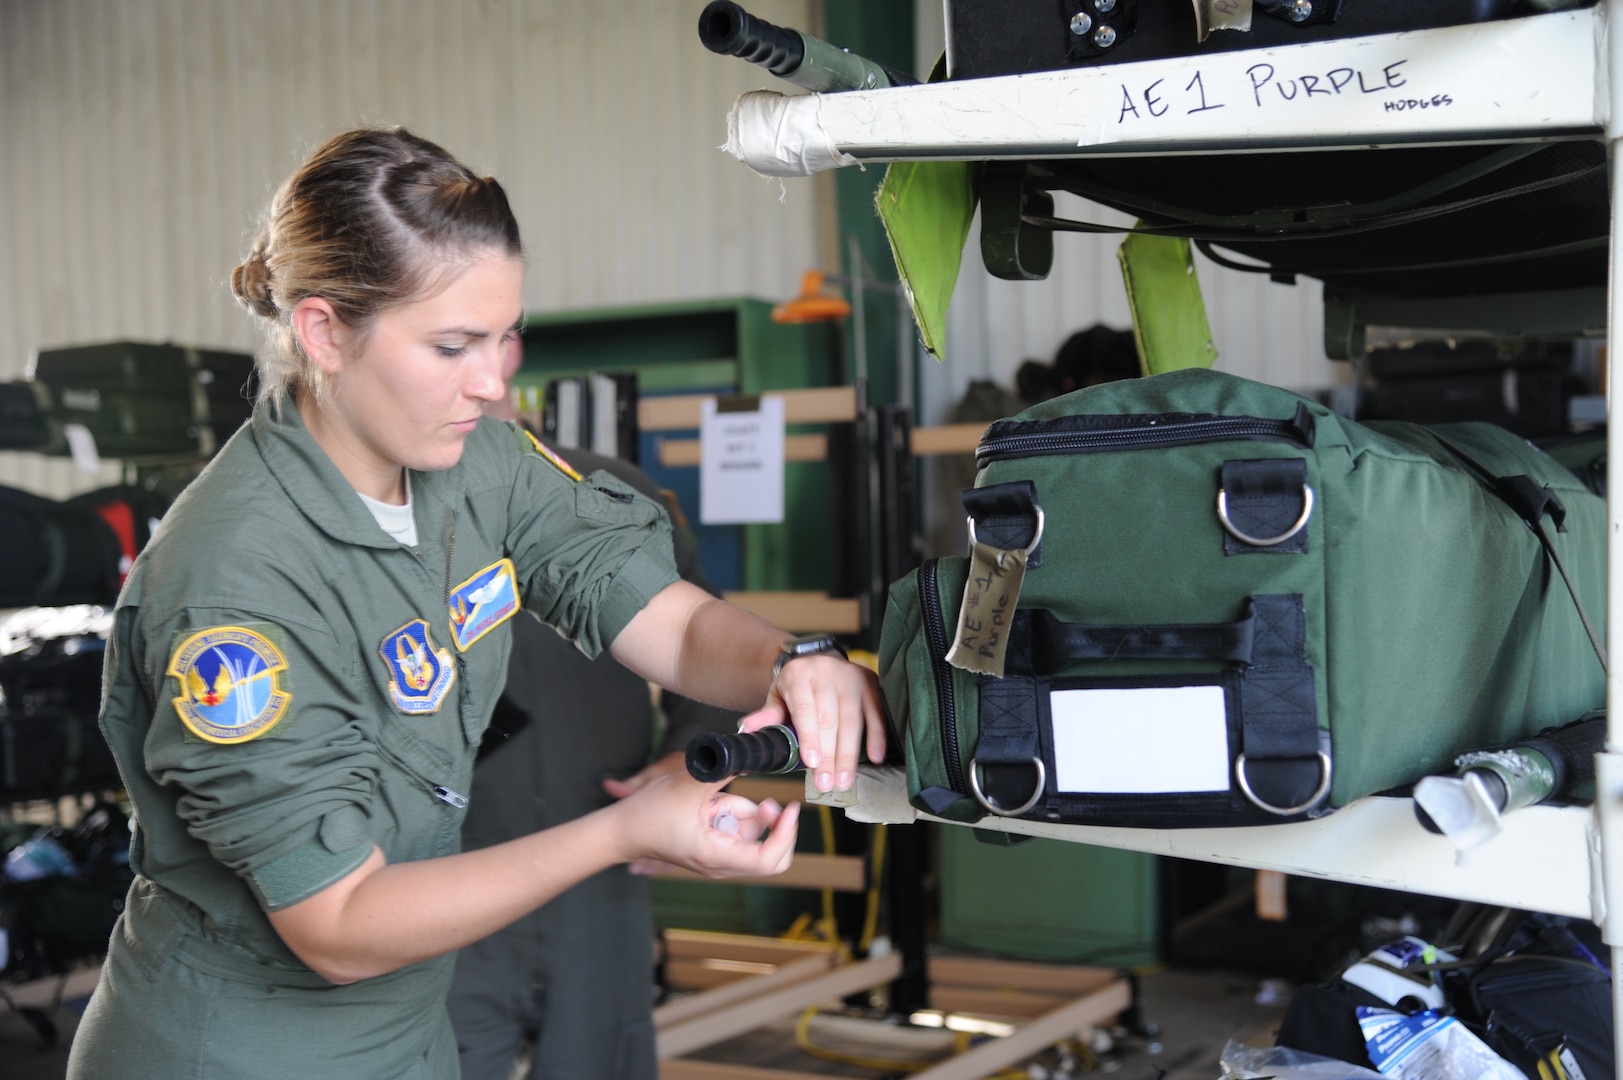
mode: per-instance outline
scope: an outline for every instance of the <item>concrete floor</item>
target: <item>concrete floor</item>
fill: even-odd
[[[1115,1038],[1113,1046],[1095,1058],[1093,1074],[1113,1080],[1218,1080],[1220,1051],[1230,1038],[1253,1045],[1268,1045],[1288,991],[1272,981],[1265,984],[1255,976],[1205,971],[1153,971],[1140,977],[1140,1012],[1153,1035],[1125,1034]],[[0,1077],[4,1080],[59,1080],[64,1076],[67,1047],[94,980],[94,971],[85,971],[70,980],[63,1003],[47,1013],[58,1034],[57,1046],[42,1048],[39,1033],[0,1003]],[[868,1080],[891,1074],[824,1061],[796,1049],[793,1022],[783,1020],[691,1055],[698,1059]],[[1061,1060],[1052,1050],[1036,1059],[1052,1073]]]

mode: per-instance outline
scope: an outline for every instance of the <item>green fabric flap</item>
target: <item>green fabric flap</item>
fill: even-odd
[[[897,162],[889,165],[876,197],[876,209],[884,226],[898,271],[926,348],[939,359],[944,356],[946,319],[976,206],[971,163],[955,161]]]
[[[1158,374],[1179,369],[1211,367],[1217,356],[1192,256],[1191,242],[1185,238],[1132,233],[1120,246],[1118,252],[1141,361],[1146,374]]]

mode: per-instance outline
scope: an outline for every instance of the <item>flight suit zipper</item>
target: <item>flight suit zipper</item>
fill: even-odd
[[[431,791],[435,797],[453,807],[459,809],[466,808],[469,803],[468,797],[442,785],[433,785]]]
[[[455,526],[456,520],[456,511],[452,509],[447,512],[445,528],[445,544],[447,551],[444,582],[444,603],[449,607],[453,588],[454,572],[454,559],[456,540]]]

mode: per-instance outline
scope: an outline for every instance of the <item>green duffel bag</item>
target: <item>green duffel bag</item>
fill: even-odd
[[[1355,423],[1284,390],[1203,369],[1087,387],[991,425],[979,446],[977,485],[964,493],[972,555],[932,560],[890,588],[879,661],[886,696],[905,748],[910,799],[921,809],[952,820],[975,821],[990,813],[1069,823],[1166,827],[1257,824],[1302,819],[1450,768],[1458,752],[1506,744],[1604,705],[1605,675],[1595,628],[1604,625],[1606,506],[1567,469],[1513,434],[1488,424]]]

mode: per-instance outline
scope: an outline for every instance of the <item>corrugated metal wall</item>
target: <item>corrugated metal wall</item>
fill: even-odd
[[[0,379],[17,378],[36,348],[128,338],[253,349],[256,332],[229,295],[228,280],[274,187],[323,137],[357,123],[403,123],[502,180],[513,199],[530,254],[526,306],[546,310],[742,295],[789,296],[817,257],[818,196],[812,183],[783,200],[779,184],[759,178],[721,152],[727,108],[739,93],[775,81],[756,67],[712,56],[696,40],[700,0],[7,0],[0,4]],[[58,495],[108,482],[33,454],[0,454],[0,482]],[[751,0],[751,9],[781,25],[811,26],[813,0]]]

